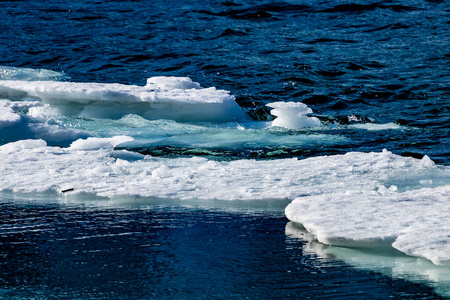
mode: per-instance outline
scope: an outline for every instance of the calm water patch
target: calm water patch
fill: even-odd
[[[172,299],[176,298],[195,299],[231,299],[254,298],[268,299],[339,298],[407,298],[438,299],[430,288],[403,280],[390,278],[370,271],[358,271],[332,257],[319,256],[305,249],[307,242],[285,235],[286,219],[280,211],[245,209],[209,209],[153,206],[129,208],[106,208],[92,206],[20,203],[3,198],[1,202],[2,216],[0,220],[0,255],[1,275],[0,296],[10,299],[45,298],[71,299],[78,298],[101,299]]]

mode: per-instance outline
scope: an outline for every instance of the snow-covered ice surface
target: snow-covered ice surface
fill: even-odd
[[[60,115],[116,119],[128,114],[137,114],[151,120],[165,118],[181,121],[212,121],[221,122],[246,119],[246,115],[227,91],[219,90],[212,88],[201,88],[199,84],[192,81],[188,78],[162,77],[154,77],[148,79],[146,86],[142,86],[118,84],[84,83],[53,81],[7,80],[0,81],[0,98],[17,99],[31,98],[41,101],[47,105],[33,108],[29,113],[33,116]]]
[[[290,220],[301,224],[322,243],[339,246],[360,247],[393,247],[409,255],[424,257],[439,265],[450,265],[450,242],[449,237],[450,221],[447,217],[450,212],[450,168],[436,166],[427,156],[420,160],[395,156],[384,150],[381,154],[350,154],[341,157],[339,163],[343,168],[336,177],[342,177],[343,187],[336,186],[336,190],[298,197],[286,207],[286,215]],[[336,157],[326,165],[335,166]]]
[[[9,127],[20,122],[21,121],[21,117],[19,114],[15,113],[12,107],[12,102],[7,100],[5,101],[0,101],[0,129],[2,128]]]
[[[265,161],[251,160],[241,160],[226,162],[211,161],[204,158],[180,158],[176,159],[147,157],[125,151],[113,151],[114,146],[130,141],[131,137],[120,136],[111,138],[93,138],[75,141],[69,148],[49,147],[44,140],[24,140],[0,146],[0,190],[24,193],[35,193],[62,194],[69,189],[71,195],[89,194],[114,199],[131,197],[169,199],[182,201],[195,200],[252,200],[264,200],[281,201],[296,199],[286,207],[286,216],[292,221],[300,223],[322,243],[340,246],[359,247],[393,247],[409,255],[424,257],[439,265],[450,265],[449,221],[450,177],[450,167],[436,166],[427,156],[420,160],[396,155],[386,151],[379,153],[353,153],[304,159],[285,159]]]

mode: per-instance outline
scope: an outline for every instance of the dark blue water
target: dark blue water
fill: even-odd
[[[413,153],[429,156],[438,163],[448,164],[449,155],[450,41],[449,5],[447,1],[404,0],[400,1],[296,1],[284,2],[262,1],[195,1],[1,1],[1,9],[0,64],[19,67],[43,68],[64,72],[74,81],[109,82],[144,84],[147,77],[163,75],[170,76],[188,76],[206,87],[213,86],[230,91],[237,97],[237,101],[254,119],[265,119],[269,117],[264,104],[277,101],[303,101],[325,122],[343,124],[354,123],[396,123],[406,127],[402,130],[370,133],[346,129],[330,133],[350,137],[351,141],[346,146],[296,149],[285,147],[277,150],[281,157],[304,157],[353,151],[379,151],[385,148],[398,154]],[[243,155],[239,148],[229,156],[265,158],[275,149],[264,147]],[[164,154],[182,154],[188,149],[173,147]],[[149,146],[144,149],[145,153],[160,155],[160,151]]]
[[[357,271],[332,259],[320,258],[303,250],[305,242],[285,236],[286,219],[279,213],[244,211],[239,212],[175,208],[100,209],[96,208],[47,205],[19,206],[15,203],[3,201],[1,207],[3,216],[0,225],[2,243],[0,247],[1,284],[0,297],[7,299],[210,299],[287,299],[326,298],[365,299],[408,298],[437,299],[430,288],[400,280],[396,280],[368,271]]]
[[[174,157],[190,155],[206,156],[213,151],[218,159],[304,157],[359,151],[379,151],[385,148],[397,154],[420,156],[427,155],[439,164],[449,164],[450,92],[450,7],[448,1],[402,0],[394,1],[190,1],[0,1],[0,65],[49,69],[66,73],[72,81],[143,84],[148,76],[188,76],[205,87],[213,86],[230,91],[249,115],[256,120],[267,120],[270,116],[265,104],[278,101],[303,101],[326,124],[336,123],[342,125],[325,133],[348,138],[348,144],[298,147],[283,146],[245,149],[197,149],[189,146],[165,145],[146,145],[132,150],[148,154]],[[430,288],[366,271],[358,271],[337,261],[303,253],[303,242],[286,237],[284,229],[287,221],[280,212],[235,212],[173,208],[143,207],[122,210],[48,205],[32,205],[3,200],[0,211],[0,297],[18,299],[92,298],[97,299],[226,298],[437,298]],[[366,131],[354,129],[345,125],[372,123],[384,124],[392,122],[402,126],[399,130]]]

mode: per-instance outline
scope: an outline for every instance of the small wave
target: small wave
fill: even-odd
[[[323,70],[315,71],[320,75],[321,75],[325,77],[338,77],[346,74],[346,72],[340,70],[332,69],[330,70]]]
[[[410,6],[400,5],[387,5],[379,3],[369,4],[359,4],[353,3],[351,4],[340,4],[328,9],[322,10],[322,12],[331,13],[356,13],[376,10],[377,9],[387,9],[392,10],[396,12],[414,11],[418,9]]]
[[[219,37],[232,36],[240,36],[238,37],[246,36],[247,34],[247,32],[240,30],[228,28],[222,32],[219,36]]]
[[[316,44],[333,43],[342,44],[340,43],[348,44],[352,44],[359,43],[359,41],[353,40],[338,39],[322,38],[319,38],[308,41],[305,42],[308,44]]]
[[[394,23],[396,24],[388,25],[383,26],[368,30],[364,31],[365,32],[367,33],[372,32],[383,31],[387,31],[401,29],[408,29],[409,27],[409,26],[399,23]]]
[[[254,20],[275,18],[274,13],[280,14],[289,12],[290,13],[300,13],[311,12],[311,7],[304,5],[296,5],[285,3],[275,3],[271,4],[267,4],[252,6],[247,8],[239,9],[233,9],[218,13],[209,11],[200,11],[201,13],[205,13],[210,15],[223,16],[235,19]]]

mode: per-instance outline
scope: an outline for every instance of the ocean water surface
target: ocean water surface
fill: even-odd
[[[7,299],[193,299],[354,298],[360,299],[409,298],[434,299],[450,297],[450,167],[449,155],[450,99],[450,10],[447,1],[206,1],[44,1],[1,1],[0,78],[0,297]]]

